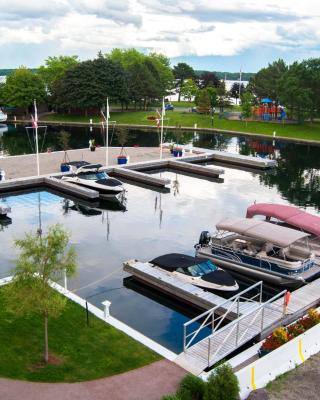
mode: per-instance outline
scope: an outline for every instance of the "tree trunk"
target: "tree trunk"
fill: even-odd
[[[49,355],[48,342],[48,316],[46,312],[44,314],[44,361],[46,365],[48,362]]]

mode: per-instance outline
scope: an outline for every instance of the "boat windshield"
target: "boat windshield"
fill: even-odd
[[[92,180],[97,180],[104,179],[108,178],[108,175],[104,172],[88,172],[84,173],[81,173],[80,175],[81,179]]]
[[[187,269],[190,275],[194,276],[202,276],[214,271],[217,270],[217,266],[213,264],[209,259],[198,264],[188,267]]]

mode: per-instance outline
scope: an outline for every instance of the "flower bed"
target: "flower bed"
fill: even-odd
[[[294,323],[286,327],[280,327],[274,330],[271,335],[268,336],[262,345],[259,351],[259,355],[261,356],[265,355],[274,350],[303,333],[317,324],[320,323],[320,312],[314,309],[310,309],[307,315],[301,318]]]

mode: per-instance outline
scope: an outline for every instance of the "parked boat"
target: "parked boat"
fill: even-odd
[[[198,256],[208,258],[225,268],[235,272],[286,287],[296,287],[320,275],[320,267],[315,264],[315,257],[307,243],[304,248],[295,247],[294,244],[309,237],[308,233],[295,230],[263,221],[240,218],[228,218],[216,224],[217,232],[212,236],[206,231],[202,232],[199,241],[196,247]]]
[[[255,216],[264,216],[268,222],[272,222],[278,224],[311,234],[308,239],[310,247],[316,256],[320,258],[320,217],[306,212],[296,207],[288,205],[262,203],[256,203],[247,208],[246,218],[252,218]],[[298,241],[294,246],[305,247],[305,242],[303,241]]]
[[[125,190],[123,184],[120,180],[113,178],[109,177],[106,172],[101,170],[102,164],[87,164],[76,169],[74,174],[67,175],[62,177],[64,181],[75,184],[98,191],[100,193],[100,197],[108,199],[116,198],[118,199],[124,196]]]
[[[159,268],[166,271],[176,277],[201,288],[222,291],[235,291],[239,289],[238,284],[232,276],[221,268],[214,264],[211,260],[197,257],[194,257],[178,253],[170,253],[156,258],[149,262],[152,265],[156,268]]]
[[[6,215],[11,212],[11,207],[7,206],[4,206],[0,205],[0,229],[1,231],[2,227],[6,226],[12,223],[12,219]]]
[[[0,122],[6,122],[7,120],[7,114],[5,113],[0,109]]]

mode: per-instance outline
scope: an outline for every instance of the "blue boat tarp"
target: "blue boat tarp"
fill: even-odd
[[[273,103],[273,101],[271,99],[267,98],[263,98],[261,101],[261,103],[265,104],[267,103],[270,104],[268,103]]]

